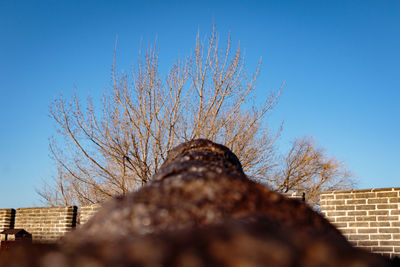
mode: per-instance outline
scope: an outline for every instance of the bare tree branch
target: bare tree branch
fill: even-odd
[[[58,139],[50,141],[50,151],[56,165],[58,173],[52,184],[46,184],[38,193],[49,205],[64,205],[97,203],[117,194],[124,194],[137,188],[146,183],[163,162],[168,151],[179,143],[198,138],[204,138],[228,146],[240,158],[244,170],[249,177],[268,183],[279,191],[306,190],[309,198],[314,198],[320,190],[332,187],[336,188],[347,184],[349,175],[343,172],[343,165],[332,159],[326,159],[324,154],[306,140],[297,140],[281,164],[275,149],[275,144],[281,129],[274,133],[267,127],[266,117],[278,100],[281,90],[271,93],[261,106],[257,106],[254,101],[257,78],[260,70],[261,61],[254,74],[247,76],[243,53],[240,48],[232,49],[230,35],[225,45],[220,45],[215,27],[206,42],[201,41],[198,34],[193,54],[184,60],[178,60],[163,80],[158,72],[158,50],[156,45],[139,55],[138,63],[129,73],[117,71],[116,62],[117,42],[115,46],[112,68],[112,87],[104,93],[101,110],[95,107],[90,96],[85,109],[76,93],[69,103],[61,96],[55,100],[50,109],[50,115],[56,125]]]

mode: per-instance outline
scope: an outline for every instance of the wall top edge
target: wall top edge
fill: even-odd
[[[15,211],[37,210],[62,210],[77,209],[81,210],[96,209],[102,206],[101,204],[92,204],[94,205],[84,206],[66,206],[46,207],[24,207],[15,209],[13,208],[0,208],[0,214],[7,213]]]
[[[369,192],[373,192],[388,191],[386,192],[395,191],[400,191],[400,187],[389,187],[387,188],[378,188],[364,189],[360,189],[342,190],[329,190],[321,192],[320,196],[321,195],[328,194],[347,193],[360,193]]]
[[[49,209],[47,210],[56,209],[63,209],[61,210],[70,209],[81,209],[79,210],[86,209],[90,209],[97,208],[102,206],[102,204],[98,203],[99,204],[95,204],[84,206],[63,206],[45,207],[24,207],[15,209],[13,208],[0,208],[0,213],[8,212],[13,211],[20,210],[18,211],[27,210],[38,210]]]
[[[4,209],[0,209],[0,213],[1,213],[5,211],[7,212],[8,210],[8,212],[13,211],[15,211],[15,209],[11,208],[2,208]]]
[[[64,209],[62,210],[69,209],[75,209],[78,207],[76,206],[56,206],[52,207],[28,207],[18,208],[17,211],[20,210],[33,210],[38,209],[42,210],[43,209],[56,209],[54,210],[59,209]]]

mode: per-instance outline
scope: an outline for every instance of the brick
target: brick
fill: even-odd
[[[372,198],[367,200],[368,204],[375,204],[388,203],[388,199],[386,198]]]
[[[348,240],[369,240],[369,235],[349,235]]]
[[[335,210],[336,206],[332,206],[334,205],[330,206],[321,206],[321,210],[323,211],[327,210],[325,211],[331,210]]]
[[[353,199],[354,197],[354,195],[352,194],[336,194],[335,197],[335,199]]]
[[[366,204],[366,199],[346,199],[346,204]]]
[[[387,210],[371,210],[367,212],[369,213],[367,214],[372,215],[389,215],[389,211]]]
[[[376,221],[377,217],[376,219],[376,216],[358,216],[357,218],[356,216],[356,221]]]
[[[356,208],[356,210],[373,210],[377,208],[375,206],[377,205],[357,205]]]
[[[349,225],[349,227],[368,227],[369,225],[369,223],[367,222],[350,222]]]
[[[377,209],[397,209],[398,207],[398,205],[396,204],[378,204],[377,207]]]
[[[384,247],[378,246],[380,247],[372,247],[372,251],[375,252],[394,252],[394,251],[393,247]]]
[[[327,217],[326,219],[331,223],[335,223],[336,221],[336,217]]]
[[[392,238],[393,237],[389,234],[371,234],[370,237],[371,240],[388,240]]]
[[[379,244],[380,242],[380,246],[400,246],[400,241],[380,241]]]
[[[358,241],[357,244],[359,246],[378,246],[378,241]]]
[[[326,205],[343,205],[347,204],[345,202],[345,200],[329,200],[325,202],[328,204]]]
[[[332,194],[321,194],[320,197],[320,199],[334,199],[334,195]]]
[[[398,228],[380,228],[379,231],[379,233],[400,233],[400,229]]]
[[[361,234],[372,233],[377,233],[378,231],[378,229],[376,228],[360,228],[356,230],[359,231],[357,232]]]
[[[378,192],[377,195],[377,197],[397,197],[398,195],[398,193],[396,192]]]
[[[347,223],[345,222],[342,222],[338,223],[332,223],[334,224],[336,228],[346,228],[347,227]]]
[[[355,196],[356,200],[358,198],[366,198],[366,199],[370,198],[374,198],[376,197],[375,193],[356,193]]]
[[[349,205],[348,206],[346,205],[342,206],[336,206],[336,210],[354,210],[355,208],[355,206]]]
[[[354,216],[354,215],[358,216],[367,215],[367,211],[348,211],[347,214],[349,216]]]
[[[378,221],[393,221],[398,220],[398,216],[378,216],[377,219],[378,217]]]
[[[344,211],[330,211],[326,213],[326,216],[330,217],[333,216],[345,216],[346,214],[346,212]]]
[[[396,198],[390,198],[389,201],[391,203],[400,203],[400,197]]]
[[[400,210],[391,210],[390,213],[392,215],[400,215]]]
[[[345,229],[340,229],[340,232],[343,234],[353,234],[357,233],[357,229],[355,228],[343,228]]]
[[[400,227],[400,221],[396,222],[391,222],[391,226],[394,227]]]
[[[353,222],[355,221],[355,217],[354,216],[350,217],[346,216],[347,217],[338,217],[336,218],[336,222]]]
[[[390,223],[391,222],[371,222],[369,223],[370,227],[389,227],[391,226]]]
[[[400,254],[400,247],[395,247],[394,250],[395,252],[399,252]]]

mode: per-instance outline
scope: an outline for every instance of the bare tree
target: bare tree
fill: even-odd
[[[113,68],[113,88],[104,95],[101,113],[94,105],[90,97],[85,109],[76,94],[70,102],[61,97],[55,100],[50,111],[51,118],[56,122],[58,137],[62,137],[62,142],[53,138],[50,143],[50,150],[57,166],[58,174],[53,184],[39,191],[40,195],[51,205],[77,203],[82,205],[99,202],[114,195],[126,193],[146,183],[163,162],[168,151],[178,143],[198,138],[206,138],[226,145],[240,157],[244,168],[250,176],[257,177],[265,176],[274,164],[272,158],[273,145],[277,135],[272,135],[267,130],[263,120],[278,98],[280,91],[274,92],[258,107],[254,101],[254,93],[259,66],[254,74],[248,76],[245,70],[244,61],[240,47],[232,52],[230,38],[222,49],[219,45],[218,38],[214,29],[206,43],[197,38],[193,55],[184,60],[179,60],[172,67],[164,81],[159,77],[157,48],[149,48],[130,73],[118,73],[114,61]]]
[[[282,162],[275,176],[269,181],[277,191],[284,192],[299,191],[305,193],[308,203],[312,205],[317,205],[319,201],[319,195],[321,191],[328,190],[348,189],[353,187],[355,182],[350,171],[348,171],[344,164],[333,157],[328,157],[325,150],[319,147],[311,137],[303,137],[296,140],[287,154],[283,157]]]
[[[114,56],[112,76],[113,80],[112,88],[105,92],[102,103],[102,109],[96,108],[90,96],[86,105],[82,105],[80,98],[76,95],[69,101],[60,96],[51,107],[50,114],[56,125],[58,137],[50,140],[50,150],[58,171],[53,183],[48,183],[38,192],[49,205],[68,205],[75,204],[84,205],[100,202],[112,196],[124,194],[137,188],[147,182],[164,161],[168,151],[179,143],[198,138],[205,138],[225,145],[233,151],[239,158],[247,175],[258,180],[266,180],[281,191],[298,188],[290,183],[293,175],[289,175],[287,188],[281,187],[277,180],[266,179],[276,172],[278,164],[274,146],[280,131],[271,132],[266,126],[266,115],[275,104],[280,94],[280,90],[275,91],[258,106],[255,101],[255,89],[260,63],[252,75],[247,75],[241,48],[232,49],[230,37],[221,48],[215,28],[205,42],[197,36],[195,48],[193,54],[184,60],[177,60],[163,80],[158,72],[158,55],[156,47],[147,49],[145,54],[139,56],[138,64],[129,72],[117,72]],[[294,150],[288,154],[288,161],[298,152]]]

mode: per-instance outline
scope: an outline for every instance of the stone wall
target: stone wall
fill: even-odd
[[[14,229],[23,229],[32,234],[32,238],[33,242],[53,242],[57,240],[74,227],[76,226],[76,219],[77,207],[73,206],[68,207],[51,207],[21,208],[16,210]]]
[[[87,222],[98,210],[101,206],[100,204],[92,204],[94,205],[85,206],[81,207],[79,212],[80,212],[79,220],[79,224],[83,224]]]
[[[84,206],[80,208],[78,214],[78,208],[74,206],[66,207],[41,207],[12,209],[0,209],[0,232],[6,229],[14,228],[15,229],[23,229],[32,234],[33,242],[53,242],[61,238],[64,234],[80,224],[86,223],[97,211],[101,205],[99,204],[94,204],[89,206]]]
[[[381,189],[354,190],[346,191],[331,191],[323,192],[320,197],[321,201],[321,211],[348,239],[352,243],[356,246],[374,252],[380,253],[389,256],[400,256],[400,188],[385,188]]]
[[[15,211],[14,209],[0,209],[0,232],[6,229],[12,228],[14,227]]]

